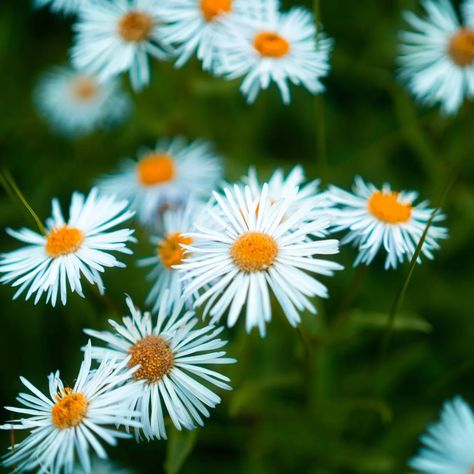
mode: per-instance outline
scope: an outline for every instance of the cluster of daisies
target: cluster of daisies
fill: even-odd
[[[66,216],[56,198],[52,202],[52,214],[40,231],[7,229],[8,234],[24,244],[20,248],[0,255],[0,282],[16,287],[15,297],[66,305],[71,292],[83,297],[89,285],[104,293],[103,273],[109,268],[126,266],[116,257],[133,254],[134,229],[125,223],[133,219],[150,235],[150,257],[139,259],[138,265],[149,268],[150,291],[146,303],[151,312],[141,313],[127,296],[128,316],[121,321],[110,320],[110,331],[84,330],[97,345],[90,342],[84,347],[84,361],[72,388],[61,381],[58,371],[50,375],[48,396],[22,378],[29,393],[19,394],[20,408],[6,407],[23,418],[4,423],[0,428],[29,430],[31,435],[11,449],[3,462],[5,467],[43,472],[72,472],[77,461],[85,472],[91,472],[90,450],[102,459],[107,455],[101,444],[115,444],[117,438],[130,437],[149,440],[166,438],[166,418],[179,430],[198,427],[220,401],[215,389],[230,390],[228,377],[208,367],[234,362],[221,350],[227,342],[218,337],[225,326],[232,327],[243,317],[247,333],[256,327],[263,338],[272,316],[272,297],[292,327],[299,324],[303,312],[316,313],[315,298],[328,298],[328,288],[319,280],[344,268],[331,257],[339,253],[339,241],[331,235],[343,233],[342,243],[350,243],[358,249],[355,264],[369,264],[381,253],[387,269],[411,259],[427,225],[431,222],[421,253],[430,259],[448,233],[439,223],[446,218],[442,213],[434,214],[426,201],[416,204],[417,192],[395,192],[387,183],[380,188],[356,178],[352,193],[333,186],[322,190],[318,181],[307,182],[302,168],[297,166],[287,175],[277,169],[267,182],[260,181],[254,168],[238,182],[230,184],[223,181],[221,160],[211,143],[177,138],[158,141],[155,147],[141,150],[136,158],[124,160],[115,172],[100,177],[86,197],[75,191]]]

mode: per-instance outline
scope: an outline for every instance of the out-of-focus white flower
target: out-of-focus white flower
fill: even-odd
[[[49,7],[52,12],[58,13],[62,13],[67,15],[76,14],[79,10],[86,2],[91,0],[34,0],[34,6],[38,8]]]

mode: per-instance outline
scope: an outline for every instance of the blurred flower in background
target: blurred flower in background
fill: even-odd
[[[34,0],[35,7],[40,8],[48,6],[52,12],[59,13],[63,13],[67,15],[76,14],[82,6],[87,2],[92,0]]]
[[[81,136],[89,133],[98,128],[103,128],[107,129],[125,121],[128,117],[133,106],[129,96],[122,91],[118,79],[113,79],[100,83],[95,76],[79,72],[67,67],[59,67],[44,74],[37,85],[34,95],[35,102],[40,113],[50,125],[51,131],[68,136]]]
[[[134,471],[130,470],[108,460],[102,460],[98,458],[93,458],[91,465],[91,474],[134,474]],[[87,474],[78,464],[73,472],[75,474]]]

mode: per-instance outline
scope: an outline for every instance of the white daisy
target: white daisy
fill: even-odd
[[[163,41],[160,18],[157,14],[157,10],[160,0],[117,0],[113,1],[89,1],[80,9],[78,22],[73,26],[76,33],[75,44],[71,52],[74,65],[80,70],[84,70],[97,75],[100,80],[105,80],[129,70],[132,85],[135,90],[140,90],[149,83],[150,75],[148,56],[152,56],[160,60],[167,59],[170,53],[170,49]]]
[[[210,143],[200,140],[188,144],[181,137],[170,140],[159,140],[154,150],[144,150],[140,152],[138,161],[132,160],[125,161],[117,174],[104,177],[98,183],[99,187],[105,191],[126,198],[137,212],[138,219],[143,224],[154,228],[159,222],[160,215],[165,209],[187,201],[190,197],[207,199],[221,177],[222,169],[219,159]]]
[[[203,69],[208,70],[213,66],[216,59],[217,45],[216,41],[217,33],[220,27],[220,20],[228,16],[237,15],[252,16],[261,10],[262,0],[161,0],[159,9],[160,15],[167,24],[164,28],[164,34],[168,42],[178,45],[176,66],[181,68],[195,52],[198,59],[202,61]],[[266,0],[270,4],[275,5],[274,0]]]
[[[100,127],[106,128],[124,121],[127,117],[131,109],[131,100],[120,88],[118,80],[111,80],[101,83],[92,75],[80,73],[69,68],[60,67],[46,73],[41,79],[35,91],[35,100],[38,109],[42,116],[47,120],[54,131],[61,134],[73,136],[84,135]]]
[[[116,230],[112,229],[132,217],[134,212],[128,210],[128,201],[116,201],[114,196],[101,196],[94,188],[86,198],[80,193],[74,193],[71,202],[68,221],[64,219],[58,200],[52,200],[52,217],[47,221],[46,236],[22,227],[19,231],[7,229],[9,235],[27,244],[23,248],[0,255],[0,273],[4,274],[0,280],[3,283],[11,283],[13,287],[18,287],[14,300],[26,291],[26,301],[35,293],[35,305],[46,292],[46,301],[55,306],[59,294],[62,304],[66,305],[68,288],[83,297],[81,275],[92,285],[97,285],[101,295],[104,291],[104,285],[100,274],[107,267],[126,267],[116,259],[110,252],[133,253],[127,247],[127,242],[134,241],[133,231],[127,228]]]
[[[34,0],[34,6],[38,8],[49,7],[52,12],[59,13],[63,13],[67,15],[76,14],[81,7],[89,0]]]
[[[121,425],[138,429],[141,425],[136,419],[137,414],[128,408],[131,396],[142,384],[138,382],[123,384],[137,369],[127,369],[128,360],[124,360],[117,364],[111,359],[104,359],[97,370],[91,370],[91,346],[89,342],[74,388],[65,387],[58,372],[49,375],[49,398],[21,376],[21,380],[31,393],[20,393],[17,400],[23,407],[6,407],[10,412],[24,414],[25,418],[8,422],[0,427],[5,430],[29,430],[30,434],[24,441],[12,448],[2,463],[4,467],[13,467],[15,471],[34,470],[39,473],[72,473],[76,457],[85,473],[91,473],[90,448],[101,458],[107,458],[106,452],[99,442],[103,441],[110,445],[116,445],[118,438],[128,438],[128,434],[117,431],[114,427]]]
[[[422,4],[428,16],[422,18],[411,12],[405,12],[405,18],[413,30],[401,32],[401,41],[399,62],[401,66],[399,71],[401,79],[405,82],[413,95],[422,102],[428,105],[440,104],[443,112],[447,114],[453,114],[457,112],[465,98],[471,99],[474,95],[474,0],[465,0],[462,6],[463,25],[461,25],[450,0],[423,0]]]
[[[330,186],[328,196],[337,208],[332,210],[335,225],[333,231],[348,231],[347,235],[342,239],[341,243],[352,243],[358,248],[359,252],[354,264],[370,264],[382,247],[387,253],[385,268],[396,268],[398,264],[411,259],[433,212],[426,201],[413,205],[419,194],[413,191],[407,192],[397,192],[392,190],[389,184],[384,184],[380,190],[372,184],[366,184],[360,177],[356,177],[352,194],[334,186]],[[439,249],[438,240],[447,238],[447,229],[433,224],[429,230],[422,248],[422,252],[428,259],[433,259],[433,251]],[[442,213],[438,213],[433,220],[434,224],[446,218]]]
[[[151,306],[153,311],[158,310],[168,291],[170,292],[169,302],[171,303],[182,296],[184,289],[180,276],[174,266],[180,264],[187,254],[186,246],[192,244],[192,239],[183,236],[184,233],[188,233],[193,231],[203,212],[204,206],[196,201],[191,200],[183,207],[166,211],[163,216],[163,233],[159,236],[154,236],[151,240],[155,247],[155,254],[151,257],[140,260],[138,265],[145,266],[154,266],[148,278],[154,282],[148,296],[146,303]]]
[[[259,19],[232,17],[222,19],[221,35],[217,41],[219,48],[219,60],[213,71],[217,74],[232,79],[244,77],[241,87],[242,92],[250,103],[254,102],[260,90],[266,90],[273,81],[279,87],[284,104],[290,103],[290,94],[289,83],[304,86],[311,94],[317,94],[325,90],[320,80],[330,72],[328,60],[332,42],[322,33],[317,31],[314,19],[310,12],[300,8],[294,8],[285,14],[269,7]]]
[[[410,466],[420,473],[427,474],[472,474],[474,470],[474,413],[467,403],[460,397],[456,397],[452,401],[446,402],[443,408],[440,421],[429,427],[428,433],[421,437],[423,447],[417,456],[410,461]]]
[[[213,408],[222,400],[202,382],[227,390],[231,389],[228,378],[204,366],[209,365],[234,363],[235,359],[225,358],[225,351],[217,351],[228,343],[216,337],[223,329],[210,326],[195,328],[198,322],[192,311],[183,312],[184,299],[178,297],[171,311],[165,298],[160,306],[156,322],[152,321],[150,313],[143,314],[134,307],[131,298],[126,299],[132,317],[123,317],[123,325],[109,319],[115,331],[111,332],[85,331],[89,335],[107,343],[107,348],[93,347],[93,357],[100,360],[110,357],[127,360],[130,354],[129,367],[141,365],[133,377],[138,380],[144,380],[146,383],[135,389],[132,407],[141,413],[142,430],[136,430],[136,437],[140,438],[141,431],[146,439],[166,438],[165,417],[167,412],[178,431],[183,428],[192,429],[199,425],[203,425],[203,417],[209,417],[208,407]]]
[[[328,297],[327,288],[306,272],[329,275],[342,268],[339,264],[314,257],[318,255],[337,254],[338,250],[338,240],[313,240],[313,236],[320,236],[330,224],[326,219],[316,219],[308,222],[305,217],[311,210],[311,204],[303,201],[298,209],[294,209],[294,197],[287,197],[271,205],[268,198],[268,186],[264,185],[260,196],[256,200],[248,186],[243,190],[238,186],[224,189],[225,196],[214,193],[218,206],[209,209],[211,224],[207,226],[198,225],[195,233],[185,234],[194,241],[188,248],[191,254],[178,268],[185,272],[183,278],[186,283],[186,296],[197,290],[204,290],[196,302],[197,307],[207,301],[204,314],[210,313],[213,323],[220,320],[228,309],[227,325],[234,326],[246,302],[246,327],[248,331],[257,326],[261,335],[265,335],[265,324],[271,320],[270,290],[274,293],[291,325],[296,326],[300,321],[299,313],[305,309],[316,314],[316,309],[308,299],[316,296]],[[295,212],[287,212],[293,208]]]

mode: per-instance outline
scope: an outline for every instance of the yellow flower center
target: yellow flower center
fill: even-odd
[[[135,380],[145,380],[149,383],[155,383],[162,379],[164,375],[168,374],[174,366],[174,355],[167,342],[162,337],[153,335],[147,336],[133,345],[129,352],[131,356],[128,366],[130,368],[140,365],[140,367],[134,374]]]
[[[267,270],[274,262],[278,255],[278,246],[276,242],[272,237],[260,232],[248,232],[243,234],[235,241],[230,250],[231,257],[238,268],[244,272],[254,272]]]
[[[457,65],[461,67],[466,67],[472,65],[474,61],[474,30],[466,28],[462,28],[455,33],[450,40],[448,48],[448,51],[452,61]]]
[[[152,186],[161,183],[171,181],[175,174],[175,164],[173,159],[170,155],[164,154],[150,154],[142,159],[138,164],[137,167],[138,178],[142,185],[147,186]]]
[[[66,225],[61,227],[56,227],[51,230],[47,238],[45,248],[48,255],[54,258],[76,252],[80,247],[84,240],[84,235],[82,231],[76,228],[68,227]]]
[[[200,5],[201,10],[202,14],[206,21],[211,21],[215,19],[219,15],[223,13],[229,13],[232,9],[232,0],[201,0]]]
[[[118,33],[126,42],[137,43],[146,40],[149,36],[153,28],[154,24],[153,18],[147,13],[139,11],[130,11],[121,17],[118,24]]]
[[[56,402],[52,409],[51,416],[52,423],[59,429],[61,430],[74,427],[80,424],[87,414],[89,402],[83,393],[76,393],[71,390],[73,389],[66,387],[64,391],[56,396]]]
[[[412,213],[412,206],[407,203],[402,203],[398,201],[399,193],[393,192],[375,191],[369,199],[368,206],[369,211],[378,219],[384,222],[392,224],[397,224],[406,222],[410,220]]]
[[[176,265],[181,263],[187,252],[180,244],[188,245],[192,244],[192,239],[188,237],[184,237],[180,232],[176,232],[174,233],[165,233],[163,240],[159,241],[157,252],[165,267],[171,269],[173,265]]]
[[[74,79],[72,85],[72,91],[73,95],[78,101],[83,102],[87,102],[93,99],[99,90],[99,86],[95,79],[91,77],[87,76],[79,76]]]
[[[253,44],[255,48],[262,56],[274,58],[280,58],[288,54],[290,50],[290,44],[285,38],[274,32],[265,31],[257,34],[254,38]]]

